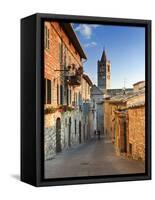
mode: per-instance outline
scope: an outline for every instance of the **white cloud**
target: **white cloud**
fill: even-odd
[[[91,24],[90,25],[88,24],[82,24],[78,25],[75,29],[75,31],[80,32],[80,34],[84,36],[86,39],[90,39],[92,35],[92,29],[97,27],[100,25],[97,25],[93,24],[95,25]]]
[[[93,41],[92,42],[84,44],[84,47],[87,47],[85,48],[89,47],[93,47],[97,45],[97,43]]]
[[[75,31],[79,31],[81,34],[82,35],[88,39],[90,39],[90,38],[92,34],[92,30],[90,26],[85,24],[82,24],[78,26],[75,28]]]
[[[90,26],[94,28],[96,28],[100,26],[101,25],[95,24],[91,24]]]

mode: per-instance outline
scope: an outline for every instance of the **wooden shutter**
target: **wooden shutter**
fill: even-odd
[[[47,79],[47,104],[51,104],[51,80]]]

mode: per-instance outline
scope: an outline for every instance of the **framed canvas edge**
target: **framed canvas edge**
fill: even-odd
[[[101,183],[114,182],[134,181],[145,180],[151,180],[151,20],[128,19],[116,18],[95,17],[89,16],[64,15],[55,14],[51,14],[37,13],[36,16],[36,31],[37,29],[36,38],[36,78],[36,97],[38,97],[36,103],[36,186],[53,186],[64,185],[85,184]],[[131,175],[127,174],[123,176],[119,175],[117,176],[95,177],[91,178],[87,177],[78,178],[66,178],[54,180],[48,179],[43,179],[42,175],[42,170],[43,164],[41,148],[40,144],[42,144],[41,137],[41,129],[40,125],[41,119],[41,103],[40,99],[41,89],[41,68],[42,63],[41,56],[42,51],[41,50],[41,21],[46,18],[51,19],[59,20],[63,19],[68,20],[86,21],[98,23],[97,22],[120,24],[127,25],[144,26],[146,27],[147,39],[146,44],[147,42],[147,47],[144,48],[147,50],[146,69],[147,67],[146,74],[146,80],[148,80],[146,96],[148,105],[147,120],[148,141],[147,142],[148,146],[147,157],[147,170],[145,174],[133,174]]]

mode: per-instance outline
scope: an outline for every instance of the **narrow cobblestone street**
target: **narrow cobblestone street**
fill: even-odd
[[[121,156],[116,156],[114,148],[111,142],[112,141],[105,137],[103,137],[99,140],[96,138],[91,139],[91,140],[84,144],[79,145],[71,148],[68,150],[58,154],[51,160],[49,160],[45,161],[45,178],[49,178],[70,177],[90,176],[101,175],[123,174],[134,173],[143,173],[145,170],[145,165],[143,161],[130,160]]]

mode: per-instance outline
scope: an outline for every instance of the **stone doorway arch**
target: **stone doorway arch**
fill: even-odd
[[[59,118],[57,118],[56,123],[56,153],[61,152],[62,148],[61,147],[61,119]]]

